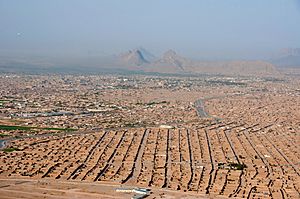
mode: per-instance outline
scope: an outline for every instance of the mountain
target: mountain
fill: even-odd
[[[275,66],[268,62],[262,61],[243,61],[237,60],[239,61],[214,62],[206,63],[201,62],[197,65],[198,70],[202,71],[203,72],[207,69],[206,73],[213,74],[228,75],[249,76],[266,76],[279,75],[279,73],[276,68]],[[203,67],[201,70],[201,66]]]
[[[162,64],[169,65],[177,67],[177,69],[181,71],[185,71],[184,66],[187,65],[188,65],[188,59],[185,58],[179,55],[174,51],[172,50],[168,50],[168,51],[164,53],[162,57],[160,59],[155,62],[158,64]]]
[[[144,64],[149,63],[148,59],[147,61],[143,54],[139,49],[135,49],[133,50],[129,50],[129,51],[125,53],[120,55],[119,58],[120,59],[119,61],[124,64],[140,66]]]
[[[179,55],[174,51],[173,50],[169,50],[163,54],[161,58],[159,58],[156,60],[147,65],[144,69],[147,72],[152,72],[171,73],[183,73],[188,72],[185,70],[185,66],[188,65],[189,65],[189,60]]]
[[[144,48],[142,47],[138,47],[140,48],[134,49],[140,51],[143,56],[147,61],[151,62],[156,60],[158,58],[150,52]]]
[[[169,50],[163,54],[162,58],[157,61],[157,63],[167,64],[169,65],[173,65],[181,69],[181,70],[185,70],[183,69],[183,65],[185,65],[185,63],[186,59],[178,55],[175,51],[171,50]]]
[[[282,68],[289,67],[300,67],[300,48],[287,48],[283,49],[270,61],[277,66]]]
[[[285,48],[281,50],[281,54],[284,56],[300,56],[300,48]]]
[[[130,66],[129,70],[141,70],[145,72],[171,73],[190,74],[215,74],[222,75],[259,76],[267,76],[278,75],[279,73],[275,67],[275,66],[268,62],[262,61],[222,61],[224,62],[217,61],[205,62],[201,61],[197,61],[186,58],[178,54],[173,50],[169,50],[164,53],[161,57],[153,61],[146,60],[144,53],[148,51],[144,50],[136,49],[128,52],[122,55],[121,58],[122,62],[118,62],[121,64],[120,68],[126,66]]]
[[[41,71],[41,73],[53,72],[57,73],[61,72],[66,73],[87,73],[112,72],[120,72],[125,71],[130,73],[135,72],[146,72],[183,74],[188,75],[192,74],[227,75],[252,76],[271,76],[278,75],[279,73],[274,65],[268,62],[262,61],[212,61],[208,62],[192,60],[180,55],[173,50],[169,50],[163,53],[161,57],[157,58],[152,54],[143,48],[137,48],[118,55],[105,57],[96,56],[82,57],[74,57],[70,58],[64,57],[61,58],[57,57],[44,59],[45,58],[20,59],[12,58],[6,59],[0,57],[0,72],[34,72]],[[291,51],[286,51],[286,55],[296,57],[300,54],[298,50]]]

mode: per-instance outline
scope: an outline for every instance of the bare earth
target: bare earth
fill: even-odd
[[[34,78],[26,76],[15,78],[16,82],[25,82],[30,89],[23,89],[11,79],[2,78],[1,83],[10,85],[9,89],[1,91],[1,125],[36,126],[40,129],[26,130],[8,130],[1,126],[1,140],[7,141],[5,148],[0,153],[0,198],[131,198],[134,194],[115,192],[118,187],[130,187],[151,188],[151,193],[148,198],[300,198],[300,116],[299,110],[300,105],[299,80],[286,77],[282,80],[253,78],[247,79],[232,79],[224,77],[209,78],[204,81],[200,79],[141,77],[122,77],[122,85],[118,84],[121,80],[115,77],[76,77],[70,82],[59,76]],[[97,91],[100,81],[107,84]],[[51,95],[51,99],[41,97],[40,95]],[[69,84],[76,89],[68,92]],[[77,129],[70,132],[63,130],[68,128]],[[44,87],[36,87],[46,80]],[[67,110],[69,114],[57,114]],[[44,128],[55,126],[57,130]],[[13,99],[6,96],[12,96],[17,93]],[[56,115],[51,115],[52,110]]]

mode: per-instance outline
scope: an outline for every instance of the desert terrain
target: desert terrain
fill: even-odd
[[[134,75],[130,76],[105,75],[101,76],[57,75],[44,76],[40,75],[0,75],[0,131],[1,135],[0,146],[0,198],[129,198],[133,197],[166,198],[300,198],[300,114],[299,110],[300,104],[299,77],[283,76],[274,78],[264,77],[201,76],[197,77],[151,76]],[[145,195],[117,192],[121,188],[144,188],[150,191]]]

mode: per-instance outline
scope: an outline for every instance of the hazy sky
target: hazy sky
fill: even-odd
[[[158,55],[168,49],[173,49],[188,57],[206,59],[214,59],[263,58],[282,48],[291,47],[300,47],[300,0],[189,0],[48,0],[0,0],[0,55],[79,56],[92,56],[116,54],[129,49],[141,46]]]

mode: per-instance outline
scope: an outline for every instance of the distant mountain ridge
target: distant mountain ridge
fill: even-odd
[[[280,51],[279,54],[274,57],[271,61],[271,63],[275,64],[277,66],[282,68],[287,67],[299,67],[300,69],[300,48],[285,48]]]
[[[161,57],[155,60],[151,61],[146,59],[142,51],[138,49],[134,49],[124,54],[119,55],[118,61],[117,65],[118,65],[122,68],[126,67],[126,69],[133,70],[141,70],[147,72],[172,73],[179,73],[192,74],[196,73],[203,74],[209,74],[232,75],[245,75],[266,76],[277,75],[280,73],[276,70],[275,66],[268,62],[262,61],[226,61],[222,62],[218,61],[205,62],[192,60],[184,57],[178,54],[173,50],[169,50],[164,53]]]
[[[300,48],[285,48],[281,50],[281,54],[284,56],[300,56]]]
[[[146,60],[142,52],[138,49],[133,49],[135,50],[131,50],[119,56],[119,61],[123,62],[127,64],[132,64],[138,66],[142,65],[143,64],[149,63],[150,62]]]
[[[101,57],[101,56],[78,57],[74,57],[66,59],[65,57],[42,58],[26,57],[26,59],[9,58],[1,57],[0,55],[0,72],[35,72],[40,71],[43,73],[51,72],[59,73],[60,71],[63,73],[97,73],[114,71],[116,72],[137,73],[162,73],[167,74],[190,75],[206,74],[213,75],[252,76],[276,76],[280,74],[274,65],[265,61],[199,61],[190,59],[180,55],[173,50],[169,50],[157,57],[145,49],[141,47],[117,55]],[[298,55],[298,51],[293,51],[293,55]]]
[[[150,62],[154,61],[158,58],[156,56],[144,48],[143,47],[139,47],[135,49],[138,50],[142,53],[142,54],[145,59]]]

